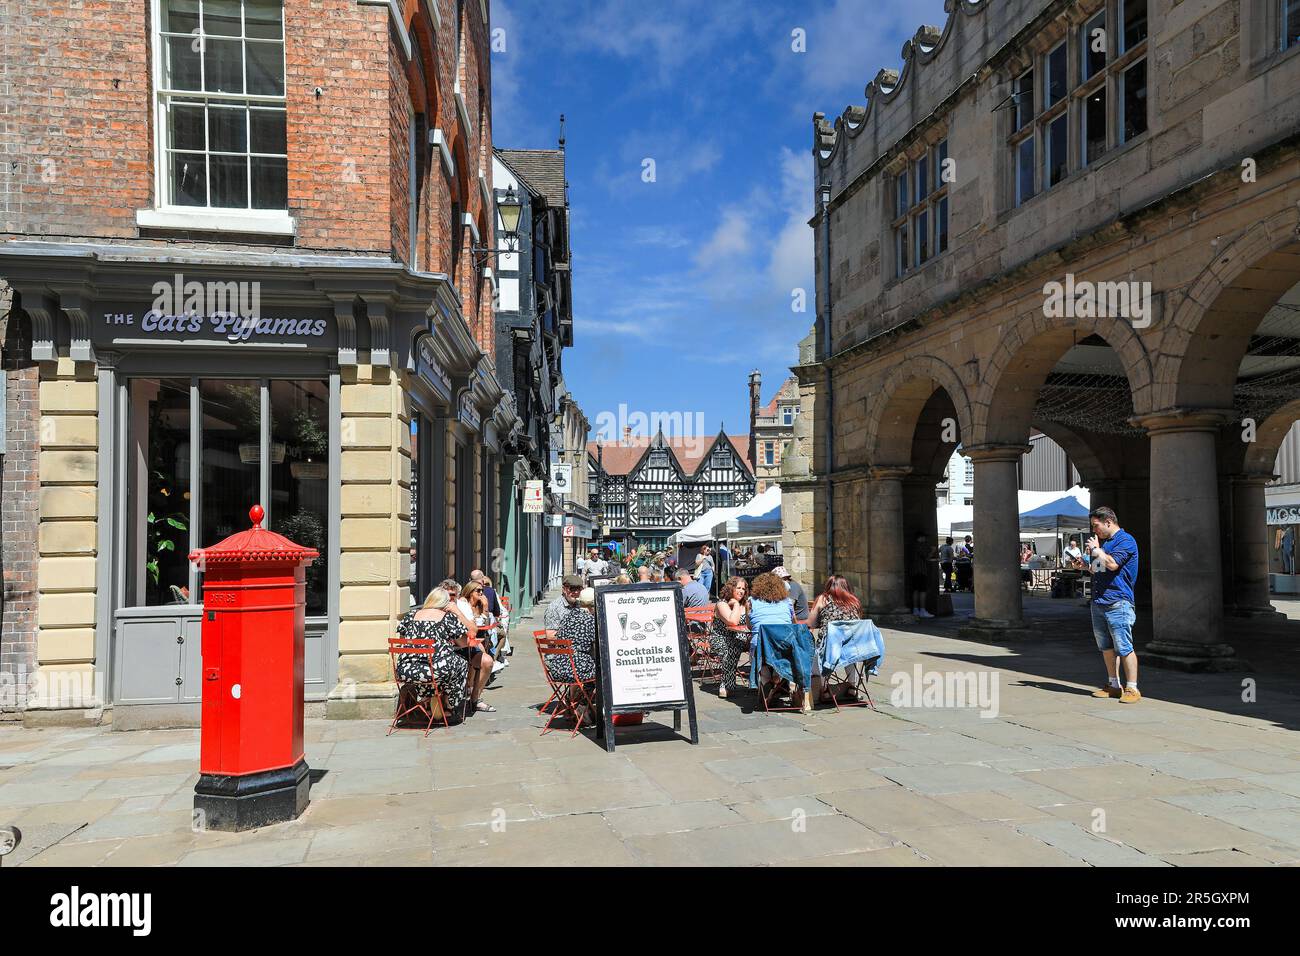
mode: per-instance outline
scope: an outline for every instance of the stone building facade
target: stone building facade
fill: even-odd
[[[756,493],[761,494],[771,484],[776,482],[781,472],[781,464],[786,445],[793,436],[795,419],[799,411],[798,380],[792,376],[784,380],[767,405],[761,404],[761,374],[756,370],[749,375],[750,401],[750,432],[753,437],[751,448],[753,455],[752,464],[756,481]]]
[[[1300,35],[1286,5],[1266,0],[950,0],[944,25],[920,28],[904,46],[902,70],[882,69],[866,88],[867,104],[814,120],[818,326],[798,368],[804,421],[811,424],[807,480],[791,489],[809,499],[804,528],[789,529],[820,575],[830,567],[853,578],[877,614],[904,610],[904,545],[925,530],[934,541],[934,487],[958,442],[975,462],[976,620],[993,629],[1016,629],[1023,621],[1017,562],[1016,468],[1035,427],[1065,449],[1096,504],[1111,504],[1142,549],[1140,602],[1151,602],[1155,632],[1144,657],[1190,668],[1238,666],[1223,638],[1223,614],[1269,614],[1264,496],[1280,443],[1300,413]]]
[[[90,11],[19,1],[5,32],[9,61],[42,65],[7,78],[16,106],[6,120],[24,146],[0,195],[0,277],[14,297],[8,328],[30,328],[30,373],[6,350],[6,375],[32,375],[34,431],[17,431],[16,450],[38,454],[37,488],[26,491],[38,555],[34,623],[35,680],[28,685],[24,720],[34,723],[111,715],[115,727],[193,722],[198,714],[201,573],[183,555],[246,527],[249,504],[264,503],[269,526],[322,551],[308,578],[307,689],[312,704],[335,717],[387,715],[393,693],[386,642],[400,616],[442,578],[489,565],[498,542],[522,426],[494,371],[493,279],[481,253],[495,237],[486,0],[270,0],[133,0]],[[18,457],[5,456],[6,589],[24,573],[9,558],[28,530],[10,523],[8,482],[28,480]],[[6,601],[4,661],[20,654]]]

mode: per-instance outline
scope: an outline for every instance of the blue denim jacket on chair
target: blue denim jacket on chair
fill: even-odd
[[[871,675],[878,674],[885,652],[885,642],[881,632],[872,621],[864,619],[855,621],[837,621],[829,622],[821,660],[822,674],[853,664],[858,664],[877,658],[870,670]]]
[[[751,684],[758,686],[760,669],[765,665],[770,667],[785,679],[803,688],[810,688],[815,666],[815,647],[811,632],[806,625],[784,624],[761,624],[757,626],[751,654]]]

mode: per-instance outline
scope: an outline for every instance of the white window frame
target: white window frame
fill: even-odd
[[[793,425],[796,412],[796,406],[785,406],[782,410],[782,424],[787,427]]]
[[[162,0],[150,0],[152,59],[152,103],[154,115],[154,207],[136,210],[136,223],[140,227],[208,231],[224,231],[258,234],[295,235],[297,223],[287,210],[246,209],[204,206],[183,206],[170,203],[170,165],[167,149],[167,93],[162,92],[165,54],[161,14]],[[287,74],[286,70],[286,95],[279,97],[243,93],[239,98],[247,102],[283,103],[287,109]],[[282,15],[282,56],[288,42]],[[192,93],[197,100],[207,98],[209,94],[180,91]]]

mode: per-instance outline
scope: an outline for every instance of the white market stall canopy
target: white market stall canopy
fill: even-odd
[[[714,539],[734,538],[738,536],[749,538],[779,535],[781,531],[781,491],[778,485],[772,485],[733,514],[725,516],[712,526],[711,533]]]
[[[713,508],[692,521],[684,528],[670,536],[668,543],[671,548],[683,544],[703,542],[713,540],[712,530],[715,524],[726,519],[743,510],[743,506]]]
[[[1087,489],[1076,485],[1064,493],[1057,491],[1042,492],[1021,490],[1018,494],[1018,506],[1020,517],[1020,531],[1027,533],[1052,533],[1058,530],[1087,530],[1090,494]],[[973,531],[973,506],[945,505],[937,509],[939,537]]]

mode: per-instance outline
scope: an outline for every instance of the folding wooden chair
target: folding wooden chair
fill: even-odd
[[[436,678],[433,668],[437,642],[430,638],[389,638],[390,664],[398,692],[394,716],[386,736],[398,728],[401,721],[410,714],[418,712],[428,717],[424,737],[428,736],[435,720],[440,716],[446,728],[450,727],[447,715],[449,707],[446,697]],[[398,658],[405,655],[427,656],[430,676],[430,681],[406,681],[399,676]]]
[[[554,705],[541,735],[545,735],[557,717],[566,716],[576,723],[570,736],[576,736],[584,722],[584,717],[578,711],[579,704],[585,704],[590,711],[594,712],[596,706],[587,689],[594,688],[594,682],[584,682],[577,679],[578,670],[572,640],[546,637],[545,631],[534,632],[543,672],[552,693],[538,711],[544,714]],[[558,657],[569,658],[570,673],[575,678],[571,681],[558,681],[553,678],[547,664],[547,657]]]

